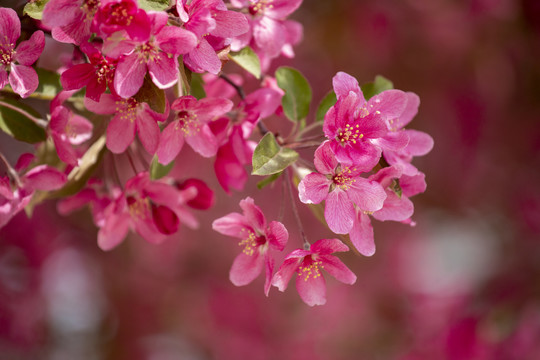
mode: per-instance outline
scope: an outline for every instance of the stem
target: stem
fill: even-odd
[[[242,87],[234,83],[228,76],[224,74],[220,74],[219,76],[230,85],[235,89],[241,99],[244,100],[245,98],[245,93]]]
[[[34,122],[39,126],[44,129],[46,129],[48,125],[48,124],[45,120],[38,118],[37,118],[25,111],[13,105],[0,100],[0,105],[20,113],[21,114]]]
[[[307,126],[298,133],[297,138],[301,138],[304,134],[308,133],[318,127],[322,127],[323,124],[324,123],[315,121],[316,122],[314,122]]]
[[[309,141],[307,142],[299,142],[287,144],[283,147],[286,147],[292,149],[299,149],[312,147],[321,145],[321,141]]]
[[[7,171],[9,175],[15,182],[18,188],[22,186],[22,183],[16,171],[15,170],[9,163],[2,153],[0,151],[0,159],[6,165]]]
[[[291,173],[289,168],[287,168],[286,173],[287,171],[286,178],[287,176],[288,190],[291,202],[293,212],[304,244],[303,246],[305,250],[309,249],[311,245],[307,239],[301,221],[296,205],[296,201],[293,195],[292,186]]]
[[[138,172],[136,168],[132,157],[130,153],[129,148],[128,151],[125,152],[127,156],[131,167],[133,171],[135,176],[139,173]]]

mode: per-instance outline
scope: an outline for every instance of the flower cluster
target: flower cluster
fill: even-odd
[[[269,222],[250,196],[240,202],[242,213],[231,213],[212,222],[214,231],[239,239],[243,250],[233,262],[229,278],[237,287],[253,282],[265,268],[265,295],[273,285],[283,292],[296,271],[296,287],[303,301],[311,306],[326,303],[326,288],[322,268],[342,283],[353,284],[357,277],[333,253],[349,251],[348,239],[325,238],[310,244],[303,231],[292,187],[297,183],[300,202],[310,204],[325,202],[325,223],[333,233],[350,236],[350,243],[365,255],[372,255],[375,249],[370,217],[412,224],[413,204],[408,198],[425,190],[424,175],[411,164],[413,157],[427,154],[434,143],[429,135],[404,128],[417,113],[419,101],[417,95],[396,90],[375,89],[372,98],[366,99],[357,81],[349,74],[339,73],[333,79],[335,102],[321,109],[325,121],[308,121],[311,92],[309,83],[298,70],[283,66],[270,74],[271,62],[281,56],[294,57],[293,47],[302,39],[302,25],[288,17],[299,8],[303,0],[199,0],[155,1],[152,5],[134,0],[53,0],[27,3],[35,22],[22,32],[18,14],[12,9],[0,8],[0,95],[1,129],[16,140],[36,144],[35,154],[23,154],[14,168],[0,152],[7,176],[0,176],[0,227],[24,208],[29,214],[35,206],[46,199],[58,199],[57,210],[63,216],[88,205],[97,231],[98,247],[108,251],[120,245],[131,230],[150,243],[158,244],[179,233],[182,224],[194,229],[200,225],[192,210],[209,210],[214,203],[214,191],[206,184],[213,175],[226,193],[243,190],[250,177],[246,167],[252,165],[252,174],[266,176],[259,188],[280,180],[290,193],[289,204],[297,220],[302,247],[287,254],[279,267],[275,266],[291,240],[282,220]],[[41,68],[40,55],[54,52],[54,41],[63,43],[70,50],[56,55],[58,64]],[[300,157],[296,149],[317,147],[313,164],[317,171],[303,176],[312,163]],[[35,99],[44,115],[18,97]],[[204,172],[207,159],[211,159],[210,172]],[[229,62],[236,73],[229,73],[225,64]],[[191,172],[200,172],[202,180],[191,176]],[[318,135],[306,135],[318,129]]]

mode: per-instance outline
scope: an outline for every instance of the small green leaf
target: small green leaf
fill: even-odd
[[[285,115],[292,121],[300,121],[308,116],[312,95],[311,86],[300,72],[290,67],[281,67],[276,70],[275,76],[279,87],[285,91],[285,94],[282,99],[282,104]]]
[[[253,75],[259,80],[261,76],[261,67],[259,58],[255,52],[248,46],[247,46],[238,52],[232,52],[228,54],[229,58],[241,67]]]
[[[30,2],[29,2],[25,5],[24,10],[24,14],[28,15],[34,19],[41,20],[42,18],[43,9],[49,0],[35,0]]]
[[[269,176],[262,180],[257,183],[257,188],[260,189],[264,188],[265,187],[270,184],[274,183],[282,174],[283,173],[282,171],[277,173],[276,173]]]
[[[253,171],[252,172],[253,175],[271,175],[282,171],[297,160],[299,155],[296,151],[288,148],[284,148],[280,147],[272,133],[267,133],[261,140],[255,149],[252,160]]]
[[[60,76],[55,72],[39,68],[37,68],[36,71],[38,75],[39,80],[39,84],[37,89],[32,95],[32,97],[37,97],[45,99],[53,99],[62,89],[60,82]]]
[[[191,77],[191,95],[198,99],[199,100],[206,97],[206,94],[203,86],[204,82],[201,75],[196,73],[193,73]]]
[[[372,97],[386,90],[394,89],[393,83],[388,79],[378,74],[375,78],[374,82],[367,83],[362,85],[361,88],[365,99],[368,100]]]
[[[332,89],[321,101],[318,107],[316,114],[316,121],[323,121],[326,114],[331,107],[337,102],[337,98],[335,93]]]
[[[170,6],[170,1],[168,0],[138,0],[138,4],[141,9],[148,11],[163,11],[169,8]]]
[[[134,97],[138,102],[145,102],[149,105],[151,109],[159,113],[165,113],[166,107],[166,102],[164,90],[158,88],[152,81],[149,76],[146,76],[144,80],[143,85]]]
[[[46,140],[47,136],[45,130],[37,124],[32,118],[41,118],[40,114],[27,105],[11,99],[2,99],[0,102],[0,128],[6,133],[16,139],[25,142],[34,144]]]
[[[165,165],[159,163],[157,156],[153,156],[152,162],[150,166],[150,176],[152,180],[156,180],[161,178],[165,176],[170,172],[174,165],[174,161],[171,161],[169,164]]]

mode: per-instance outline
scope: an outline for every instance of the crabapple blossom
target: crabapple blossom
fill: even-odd
[[[100,0],[51,0],[47,2],[43,11],[42,23],[47,27],[52,29],[52,37],[57,41],[67,43],[72,43],[77,45],[81,44],[89,38],[91,34],[90,28],[95,14],[100,4]]]
[[[295,250],[288,255],[272,279],[272,285],[277,287],[282,293],[286,289],[290,280],[295,272],[298,274],[296,281],[296,288],[302,300],[309,306],[322,305],[326,304],[326,283],[321,271],[321,269],[325,269],[328,273],[341,282],[352,285],[356,282],[356,275],[340,261],[341,260],[331,254],[338,252],[346,252],[350,249],[338,239],[320,239],[307,249],[299,249]]]

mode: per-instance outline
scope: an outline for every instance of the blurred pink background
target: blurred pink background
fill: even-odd
[[[133,234],[112,252],[102,252],[96,245],[96,231],[87,209],[64,218],[56,214],[54,202],[38,207],[31,220],[21,213],[0,231],[0,359],[128,359],[132,360],[205,359],[338,359],[453,359],[540,359],[540,129],[540,3],[536,0],[307,0],[293,17],[304,24],[304,40],[296,49],[296,59],[275,62],[299,68],[311,82],[315,106],[330,89],[332,76],[338,71],[348,72],[364,84],[380,74],[392,80],[396,88],[417,93],[421,99],[420,113],[408,127],[429,133],[436,140],[433,152],[413,163],[426,174],[427,193],[414,197],[416,228],[394,223],[375,223],[376,254],[369,259],[351,252],[339,257],[359,276],[356,285],[346,286],[327,276],[328,302],[324,307],[310,308],[301,301],[292,283],[284,294],[273,288],[268,299],[264,295],[262,277],[249,286],[236,288],[228,279],[229,267],[240,249],[234,241],[211,230],[212,220],[238,209],[238,201],[250,194],[271,220],[278,217],[281,187],[257,191],[254,177],[243,192],[227,196],[217,184],[210,160],[200,158],[186,149],[173,172],[179,177],[203,177],[216,190],[217,202],[212,211],[198,213],[202,228],[196,232],[183,227],[179,235],[160,246],[151,245]],[[332,237],[331,233],[319,224],[305,207],[300,212],[310,240]],[[290,209],[285,212],[285,222],[291,235],[288,250],[302,244]],[[14,159],[25,148],[1,135],[0,150]]]

